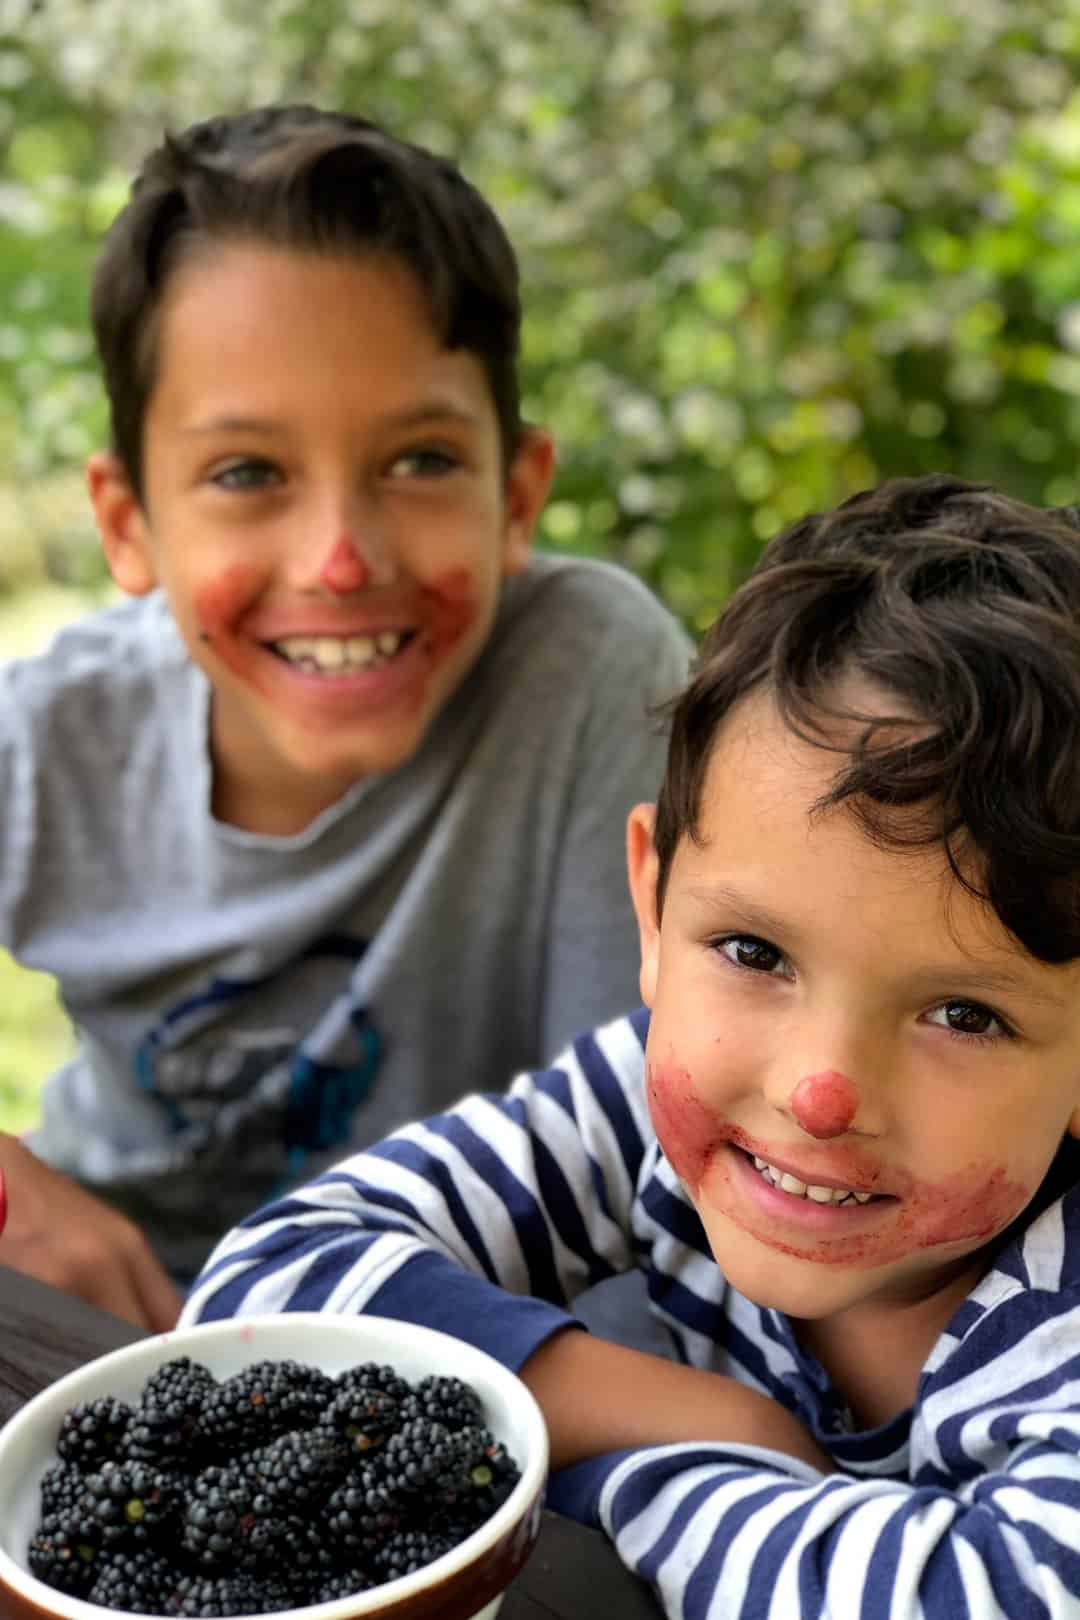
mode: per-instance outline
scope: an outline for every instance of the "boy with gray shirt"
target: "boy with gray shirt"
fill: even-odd
[[[172,1324],[181,1288],[228,1225],[294,1180],[471,1088],[495,1088],[509,1070],[546,1060],[575,1029],[615,1012],[634,987],[633,928],[614,828],[657,788],[664,750],[648,712],[680,685],[689,649],[682,631],[636,579],[603,563],[529,555],[530,537],[553,473],[550,437],[520,422],[516,367],[520,315],[514,255],[492,211],[451,165],[358,119],[304,108],[272,108],[200,124],[151,154],[105,244],[95,281],[92,312],[112,412],[113,448],[90,459],[89,484],[106,558],[128,601],[65,629],[43,655],[4,668],[0,737],[0,942],[28,966],[54,973],[79,1037],[76,1055],[46,1086],[41,1124],[26,1143],[0,1136],[11,1207],[0,1258],[155,1329]]]

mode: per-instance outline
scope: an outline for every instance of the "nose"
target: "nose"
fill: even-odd
[[[371,584],[372,571],[357,542],[349,536],[341,535],[334,542],[322,560],[318,575],[319,584],[334,595],[347,595],[367,588]]]
[[[292,510],[284,541],[288,551],[288,569],[293,587],[340,598],[393,584],[397,576],[397,553],[390,520],[376,496],[336,471],[311,479],[306,499]]]
[[[826,1070],[801,1077],[792,1091],[789,1104],[792,1115],[803,1130],[818,1139],[828,1139],[841,1135],[849,1129],[855,1117],[859,1103],[858,1092],[854,1082],[840,1071]]]

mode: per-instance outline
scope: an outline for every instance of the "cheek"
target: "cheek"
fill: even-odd
[[[194,594],[194,607],[199,633],[211,642],[233,630],[259,592],[261,577],[257,569],[244,564],[232,564],[214,579],[201,586]]]
[[[429,651],[435,659],[443,658],[465,639],[479,618],[478,594],[476,584],[468,569],[449,570],[424,589],[426,629],[425,638]]]
[[[235,633],[246,612],[261,592],[262,576],[258,570],[243,564],[233,564],[213,580],[202,585],[194,594],[193,601],[197,631],[201,640],[209,646],[222,663],[235,674],[246,679],[256,679],[259,666],[259,649]]]
[[[901,1212],[899,1237],[907,1236],[911,1249],[922,1249],[955,1242],[969,1243],[989,1240],[1008,1225],[1030,1201],[1035,1189],[1010,1177],[1004,1167],[988,1165],[969,1167],[940,1183],[916,1183]]]
[[[673,1170],[691,1193],[695,1195],[707,1166],[721,1138],[715,1115],[704,1107],[695,1092],[689,1071],[674,1063],[648,1063],[646,1071],[646,1093],[651,1122],[660,1145]]]

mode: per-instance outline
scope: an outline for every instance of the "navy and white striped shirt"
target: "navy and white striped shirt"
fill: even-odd
[[[554,1476],[549,1505],[605,1529],[627,1565],[655,1584],[672,1620],[1076,1620],[1080,1613],[1080,1206],[1077,1191],[1045,1195],[953,1317],[925,1364],[914,1407],[876,1429],[859,1431],[821,1366],[799,1346],[788,1320],[726,1286],[697,1216],[654,1140],[644,1098],[645,1013],[641,1011],[579,1040],[548,1071],[520,1077],[505,1095],[473,1095],[451,1111],[404,1129],[247,1220],[221,1242],[188,1299],[185,1322],[288,1308],[371,1313],[425,1323],[475,1343],[515,1370],[552,1333],[574,1321],[567,1305],[592,1283],[636,1267],[645,1275],[652,1309],[687,1363],[734,1376],[795,1412],[839,1470],[827,1476],[778,1452],[712,1442],[658,1446],[591,1459]]]

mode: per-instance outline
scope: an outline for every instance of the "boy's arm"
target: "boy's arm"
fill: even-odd
[[[136,1225],[37,1158],[16,1137],[0,1132],[0,1167],[6,1195],[7,1217],[0,1236],[0,1263],[44,1281],[153,1332],[166,1331],[175,1325],[182,1301]]]
[[[759,1447],[797,1458],[823,1473],[832,1471],[833,1463],[801,1423],[774,1399],[728,1377],[660,1358],[579,1332],[557,1333],[538,1348],[519,1371],[543,1411],[549,1435],[553,1471],[609,1452],[669,1442],[713,1440]]]
[[[817,1473],[799,1460],[735,1445],[687,1444],[620,1452],[563,1470],[551,1483],[548,1506],[606,1530],[626,1565],[656,1586],[669,1620],[974,1620],[1073,1620],[1080,1611],[1080,1565],[1075,1527],[1080,1520],[1080,1417],[1073,1350],[1080,1336],[1080,1305],[1073,1294],[1030,1293],[991,1312],[969,1342],[924,1379],[911,1429],[909,1479]]]
[[[41,1161],[14,1136],[0,1132],[0,1170],[5,1182],[7,1215],[0,1238],[0,1263],[63,1289],[153,1332],[174,1327],[181,1299],[138,1229],[120,1214]],[[33,851],[40,825],[32,736],[35,672],[42,661],[22,661],[0,666],[0,830],[0,949],[18,949],[13,920],[27,900],[35,858]]]

